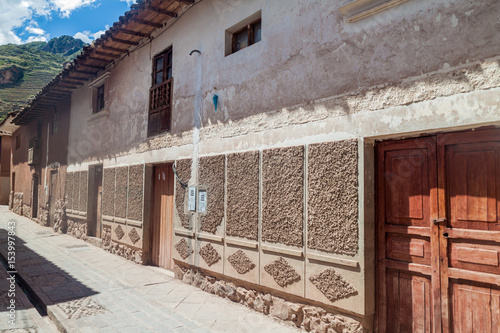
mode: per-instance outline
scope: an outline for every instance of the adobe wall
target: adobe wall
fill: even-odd
[[[68,172],[76,174],[99,162],[104,166],[104,210],[107,217],[105,239],[111,249],[133,259],[143,241],[140,230],[147,231],[148,202],[142,200],[143,220],[137,220],[141,204],[138,196],[142,185],[146,197],[152,181],[145,176],[143,183],[131,183],[137,165],[148,167],[158,163],[176,162],[178,177],[184,182],[208,190],[208,213],[189,212],[187,208],[187,190],[176,180],[175,193],[173,254],[177,264],[184,266],[183,276],[201,269],[205,275],[233,281],[235,285],[271,293],[299,303],[320,305],[332,313],[348,314],[369,330],[375,309],[374,173],[373,145],[376,140],[487,126],[500,126],[500,45],[496,43],[495,30],[500,3],[437,0],[408,2],[356,23],[347,23],[338,9],[350,1],[238,1],[220,6],[221,1],[204,0],[187,12],[171,28],[154,36],[153,42],[129,54],[110,71],[109,114],[93,119],[89,105],[90,91],[86,85],[73,93]],[[173,132],[147,138],[147,110],[152,56],[172,45],[174,54]],[[263,41],[228,57],[224,56],[224,30],[258,10],[262,10]],[[133,227],[141,238],[136,245],[128,240]],[[211,99],[215,93],[219,95],[219,108],[216,113]],[[188,56],[192,49],[200,49],[203,54]]]

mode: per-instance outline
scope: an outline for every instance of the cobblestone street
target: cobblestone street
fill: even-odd
[[[287,326],[278,321],[233,302],[207,293],[174,279],[171,273],[157,268],[138,265],[70,236],[55,233],[49,228],[43,227],[28,219],[14,214],[3,205],[0,209],[0,248],[3,258],[7,253],[7,227],[9,221],[16,221],[16,267],[18,275],[42,308],[46,308],[47,316],[42,317],[32,305],[20,288],[16,287],[17,315],[17,326],[10,326],[8,322],[8,276],[3,265],[0,271],[1,307],[0,332],[55,332],[49,319],[62,331],[72,332],[298,332],[296,328]]]

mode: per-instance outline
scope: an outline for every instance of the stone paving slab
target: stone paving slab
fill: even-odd
[[[16,250],[18,273],[31,288],[42,303],[46,305],[48,315],[55,321],[62,332],[229,332],[302,332],[272,318],[256,312],[241,305],[208,293],[174,279],[171,273],[161,269],[138,265],[68,235],[55,234],[50,228],[43,227],[28,219],[12,213],[4,206],[0,206],[0,253],[6,254],[6,233],[8,221],[15,221],[17,238]]]
[[[32,332],[55,333],[57,330],[47,317],[41,316],[15,281],[9,279],[13,276],[7,273],[7,270],[0,264],[0,333]],[[7,308],[12,305],[11,300],[15,300],[15,307],[13,317],[11,317],[11,311]]]

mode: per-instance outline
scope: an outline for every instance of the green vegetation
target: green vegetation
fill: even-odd
[[[5,117],[8,112],[15,110],[21,107],[30,99],[31,99],[62,70],[65,63],[74,59],[81,51],[85,44],[81,40],[68,36],[62,36],[53,39],[48,42],[34,42],[23,45],[0,45],[0,121]]]

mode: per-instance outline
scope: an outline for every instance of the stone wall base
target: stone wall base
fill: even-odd
[[[79,239],[86,240],[87,238],[87,222],[84,220],[77,219],[73,218],[68,218],[67,221],[67,234],[71,235]]]
[[[134,262],[138,264],[143,264],[142,256],[143,255],[142,250],[133,249],[123,244],[119,244],[111,239],[111,228],[108,226],[103,226],[103,235],[102,240],[101,247],[107,251],[120,256],[126,259]]]
[[[53,228],[55,232],[63,233],[67,233],[68,229],[68,223],[66,213],[66,204],[64,200],[58,199],[55,204],[54,221],[54,223]]]
[[[23,205],[22,211],[22,215],[25,217],[29,218],[30,220],[32,217],[32,211],[31,207],[27,205]]]
[[[39,206],[38,211],[37,223],[43,226],[49,226],[49,214],[48,207],[45,207]]]
[[[15,193],[13,197],[13,209],[12,207],[13,212],[17,214],[22,216],[23,214],[23,193]]]
[[[195,286],[205,291],[244,305],[261,313],[275,317],[289,324],[307,330],[305,331],[320,333],[362,333],[371,331],[369,327],[363,327],[363,324],[358,320],[339,313],[334,313],[328,312],[323,308],[299,303],[289,302],[282,298],[273,296],[271,294],[236,286],[236,284],[205,275],[200,271],[194,268],[189,268],[181,267],[176,265],[174,268],[176,278],[181,280],[185,283]]]

